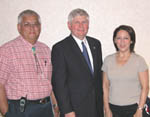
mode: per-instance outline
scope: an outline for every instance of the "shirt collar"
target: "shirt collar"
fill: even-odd
[[[38,46],[37,45],[37,43],[36,43],[33,45],[27,41],[21,36],[19,37],[23,42],[24,44],[31,48],[34,47]]]
[[[78,44],[81,44],[83,41],[85,45],[87,44],[87,40],[85,36],[83,40],[82,40],[78,38],[73,35],[72,36]]]

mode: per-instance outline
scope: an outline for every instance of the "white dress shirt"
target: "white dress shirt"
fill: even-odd
[[[85,45],[87,49],[89,57],[93,71],[94,71],[93,63],[93,59],[92,55],[88,42],[86,38],[82,39],[84,40],[79,39],[73,35],[72,35],[74,39],[79,47],[81,51],[82,52],[83,52],[82,43],[81,45],[82,41]]]

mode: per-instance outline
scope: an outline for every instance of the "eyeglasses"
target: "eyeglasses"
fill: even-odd
[[[39,27],[40,25],[40,23],[32,23],[26,22],[22,24],[23,26],[27,28],[34,27]]]

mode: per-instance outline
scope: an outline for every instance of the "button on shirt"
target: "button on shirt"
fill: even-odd
[[[16,38],[16,39],[9,42],[0,47],[0,81],[4,86],[5,84],[7,98],[10,99],[19,99],[23,96],[26,97],[31,100],[40,99],[49,96],[52,90],[51,81],[51,74],[52,70],[51,61],[50,51],[49,47],[44,44],[40,42],[36,42],[36,44],[32,45],[21,37],[22,36],[20,36]],[[35,57],[33,54],[32,49],[33,46],[36,47],[36,54],[39,64],[40,69],[40,73],[37,73],[37,68],[36,64]]]
[[[93,63],[93,59],[92,55],[88,42],[86,38],[85,38],[82,40],[79,39],[74,36],[73,37],[78,45],[82,53],[83,51],[82,44],[81,44],[83,41],[87,49],[89,57],[93,71],[94,71]]]

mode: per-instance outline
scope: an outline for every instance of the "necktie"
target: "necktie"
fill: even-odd
[[[36,52],[36,48],[34,47],[32,47],[32,50],[35,60],[37,71],[37,73],[43,73],[41,71],[40,64],[37,57]]]
[[[35,56],[35,52],[36,48],[34,47],[32,47],[32,51]]]
[[[83,41],[82,44],[83,52],[82,53],[86,61],[91,72],[93,75],[93,72],[90,60],[88,54],[87,49]]]

